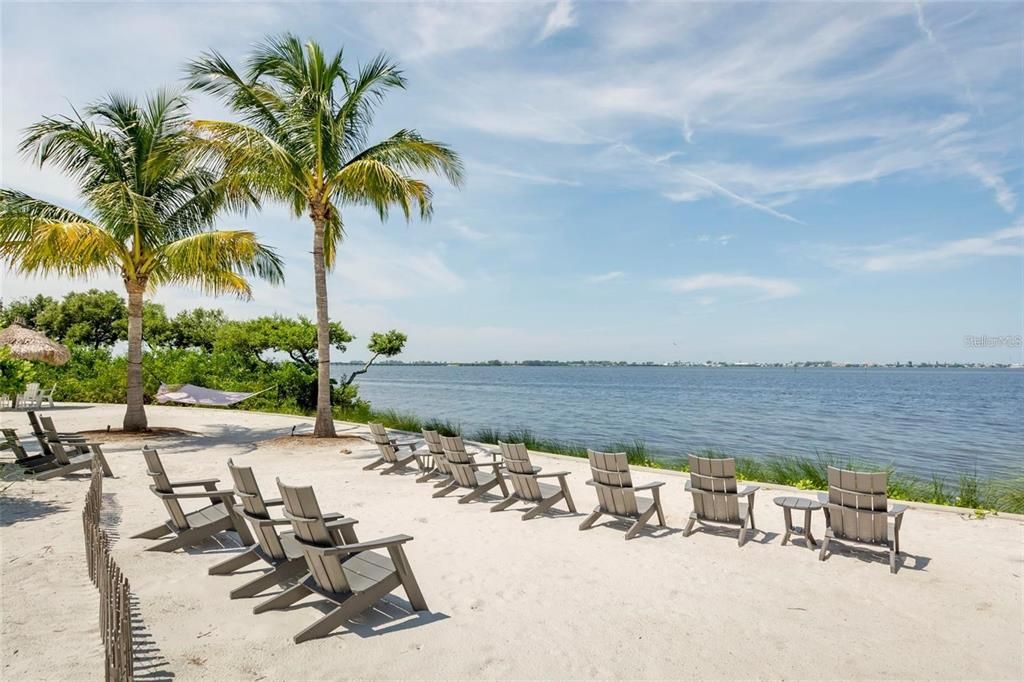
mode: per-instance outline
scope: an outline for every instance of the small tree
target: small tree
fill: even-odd
[[[26,361],[11,357],[10,349],[6,347],[0,347],[0,395],[9,395],[13,403],[17,395],[24,392],[32,373],[32,364]]]
[[[392,329],[385,333],[373,332],[367,347],[373,354],[361,369],[351,372],[340,384],[340,388],[344,389],[350,385],[356,377],[366,373],[374,362],[381,356],[391,358],[401,353],[407,340],[407,336],[398,330]]]

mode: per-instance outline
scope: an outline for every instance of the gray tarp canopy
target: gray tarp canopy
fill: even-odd
[[[190,384],[176,385],[161,384],[156,395],[157,401],[161,403],[172,402],[196,405],[221,406],[230,406],[271,389],[251,393],[214,390]]]

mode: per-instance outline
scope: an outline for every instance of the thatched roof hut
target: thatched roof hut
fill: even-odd
[[[52,365],[64,365],[70,358],[70,353],[67,347],[51,340],[41,333],[28,329],[17,324],[12,324],[0,333],[0,346],[10,347],[12,357],[27,360],[36,360],[45,362]]]

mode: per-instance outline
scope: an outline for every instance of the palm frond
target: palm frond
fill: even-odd
[[[148,270],[142,273],[158,284],[186,284],[195,286],[212,295],[231,293],[247,299],[251,295],[251,289],[245,275],[255,275],[275,285],[283,281],[283,263],[274,250],[260,243],[253,232],[242,230],[218,230],[204,232],[184,238],[163,246],[152,260]]]
[[[12,190],[0,190],[0,255],[15,271],[26,274],[40,274],[50,272],[71,276],[85,276],[97,271],[116,273],[126,266],[127,254],[122,245],[106,231],[87,219],[63,208]]]
[[[346,203],[366,205],[374,207],[382,221],[386,220],[391,206],[398,206],[407,220],[411,217],[414,205],[418,206],[421,219],[428,219],[432,212],[432,192],[429,186],[422,181],[406,176],[396,169],[379,160],[365,158],[348,164],[331,179],[328,185],[331,195]]]

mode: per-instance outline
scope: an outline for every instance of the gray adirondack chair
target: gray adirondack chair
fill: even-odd
[[[379,600],[400,586],[404,588],[410,604],[417,612],[428,609],[403,548],[404,543],[414,539],[407,535],[397,535],[376,540],[353,543],[346,541],[331,531],[320,509],[312,488],[285,485],[278,479],[278,486],[284,502],[285,517],[291,521],[296,541],[301,545],[308,571],[300,582],[255,607],[254,613],[285,608],[312,594],[323,597],[337,605],[329,613],[293,637],[296,643],[328,635],[347,621],[371,607]],[[387,556],[373,550],[387,549]]]
[[[235,531],[244,545],[251,545],[255,542],[245,522],[234,510],[235,499],[233,489],[217,490],[218,478],[171,482],[155,449],[144,447],[143,453],[147,468],[147,473],[153,480],[150,490],[162,501],[171,518],[160,525],[132,536],[137,539],[158,539],[171,535],[172,537],[147,548],[147,551],[171,551],[197,545],[222,532]],[[180,504],[180,500],[208,498],[210,504],[198,510],[186,513]],[[197,491],[183,492],[178,489],[201,488]]]
[[[825,560],[831,541],[887,547],[889,552],[890,573],[897,573],[897,557],[900,553],[899,533],[907,506],[898,504],[889,506],[887,498],[887,472],[860,472],[845,470],[830,466],[827,470],[829,489],[827,495],[822,495],[827,526],[818,559]]]
[[[38,442],[43,453],[52,458],[54,454],[50,445],[51,441],[59,441],[72,447],[72,449],[82,454],[88,452],[88,448],[80,450],[76,446],[86,441],[85,436],[77,433],[67,433],[57,432],[53,424],[52,418],[39,416],[36,412],[31,410],[27,412],[33,433]],[[46,420],[46,428],[41,420]]]
[[[370,423],[371,438],[378,450],[380,457],[362,468],[366,470],[371,470],[383,464],[390,465],[380,473],[387,474],[407,469],[415,462],[418,468],[422,471],[428,470],[424,457],[414,452],[418,441],[414,439],[401,441],[389,436],[383,424]],[[400,448],[409,446],[411,451],[408,456],[402,457],[399,453]]]
[[[665,520],[660,498],[660,487],[665,484],[659,481],[637,486],[633,485],[626,453],[605,453],[587,449],[593,479],[586,483],[596,488],[598,504],[590,515],[584,520],[578,529],[587,530],[604,514],[632,524],[625,534],[626,541],[633,538],[648,522],[653,515],[657,514],[660,526],[665,527]],[[650,490],[653,498],[636,497],[636,492]]]
[[[507,443],[498,441],[506,473],[512,484],[512,491],[504,500],[491,507],[492,512],[504,510],[518,501],[534,505],[522,516],[522,520],[529,520],[546,511],[560,501],[564,500],[570,512],[575,514],[576,510],[566,479],[570,472],[563,471],[547,473],[541,473],[541,469],[532,465],[527,448],[524,443]],[[542,478],[557,478],[558,486],[542,482]]]
[[[458,499],[459,504],[465,504],[478,499],[496,486],[500,488],[503,497],[508,497],[509,492],[501,471],[503,464],[498,461],[477,463],[474,455],[467,452],[462,436],[440,436],[446,460],[451,470],[452,478],[450,483],[433,494],[435,498],[442,497],[459,488],[470,490]],[[490,467],[492,473],[486,473],[478,470]]]
[[[690,480],[686,484],[685,489],[692,494],[694,507],[683,533],[684,537],[691,534],[695,523],[708,524],[739,525],[738,545],[742,546],[747,539],[748,529],[756,531],[754,512],[754,498],[759,486],[747,485],[739,490],[736,478],[735,458],[707,458],[689,455]]]
[[[73,448],[60,441],[50,441],[49,445],[56,466],[38,471],[35,475],[35,480],[46,480],[78,471],[91,469],[94,460],[100,464],[104,476],[109,477],[113,476],[112,472],[101,449],[102,443],[82,442],[75,442]]]
[[[442,480],[434,482],[435,487],[442,487],[450,484],[452,477],[451,468],[446,459],[441,441],[441,437],[437,431],[424,429],[422,434],[430,460],[430,467],[426,472],[417,478],[416,482],[428,482],[437,477]]]
[[[32,455],[26,450],[15,429],[2,428],[3,441],[0,445],[0,450],[10,449],[15,457],[15,463],[21,467],[25,473],[31,474],[46,469],[58,466],[53,457],[44,453]]]
[[[267,589],[284,583],[306,572],[306,564],[302,548],[291,531],[291,521],[285,518],[271,518],[270,508],[283,505],[283,499],[267,499],[263,497],[251,467],[236,466],[230,458],[227,465],[234,481],[234,492],[240,503],[234,507],[236,512],[250,524],[257,543],[241,553],[215,565],[208,570],[209,575],[228,575],[260,559],[270,565],[270,570],[230,592],[230,599],[256,596]],[[359,542],[354,529],[357,520],[337,514],[325,515],[328,528],[339,535],[347,543]],[[287,532],[278,533],[278,526],[287,526]]]

